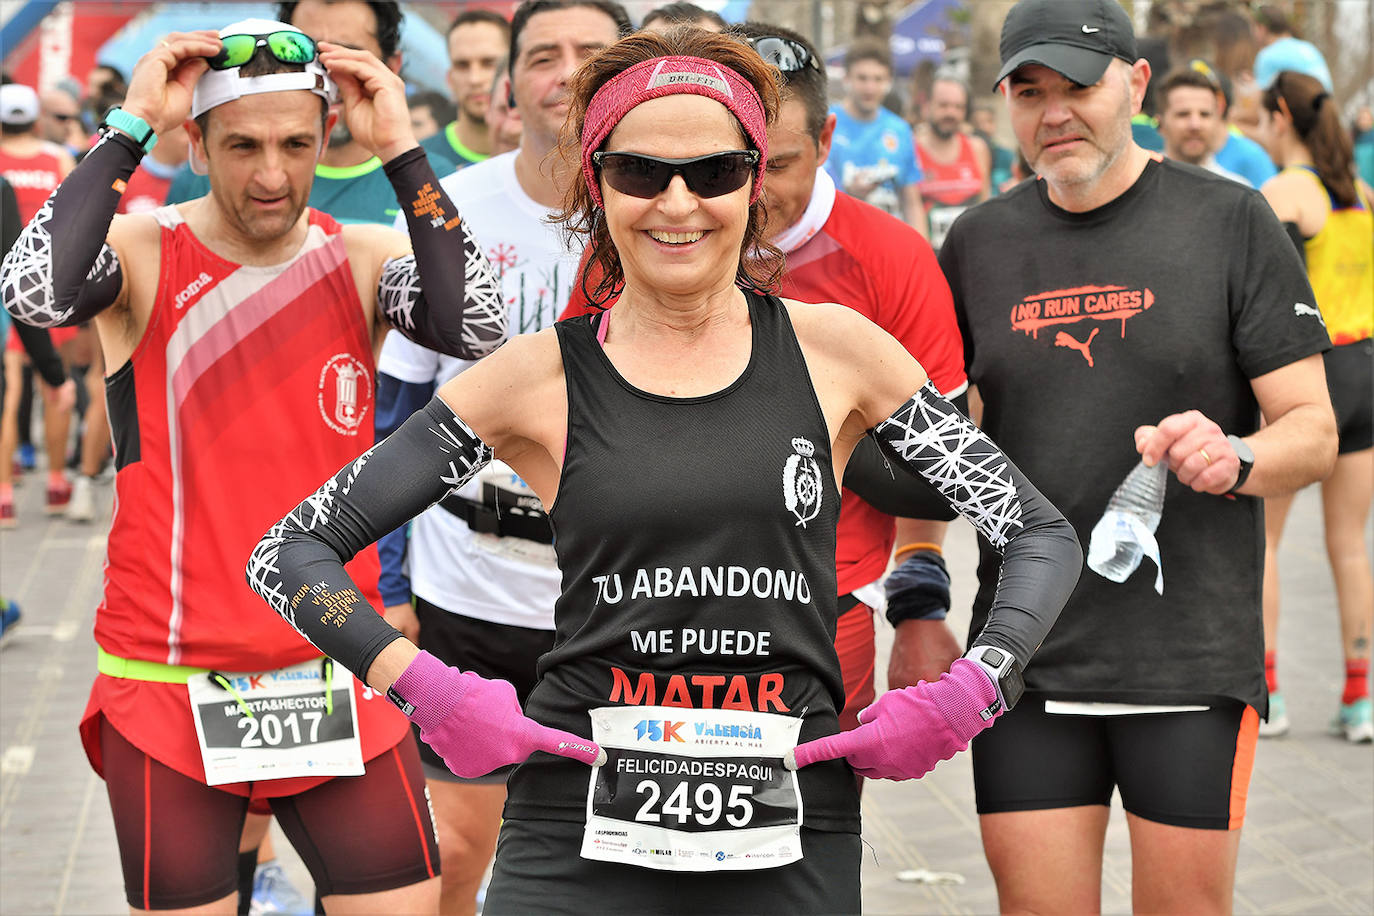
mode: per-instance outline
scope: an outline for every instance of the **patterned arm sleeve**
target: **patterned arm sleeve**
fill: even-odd
[[[1082,553],[1072,526],[985,434],[928,383],[891,416],[870,431],[886,456],[927,481],[1003,556],[998,586],[985,628],[972,640],[973,645],[991,644],[1011,652],[1024,668],[1047,634],[1076,585],[1082,566]]]
[[[363,680],[376,656],[400,635],[365,600],[342,566],[357,553],[466,482],[493,458],[491,449],[441,400],[436,397],[389,437],[347,465],[267,532],[252,552],[247,569],[248,585],[304,637]]]
[[[378,300],[381,311],[394,327],[422,346],[463,359],[477,359],[493,351],[507,336],[507,318],[504,295],[487,259],[445,194],[421,148],[417,147],[389,161],[384,167],[405,213],[414,253],[386,261],[379,281]],[[459,250],[454,250],[455,236]]]
[[[435,393],[435,383],[415,383],[402,381],[390,375],[379,365],[377,380],[375,429],[377,439],[381,440],[392,434],[413,414],[422,409]],[[409,522],[378,539],[378,550],[381,566],[379,589],[385,606],[389,607],[409,602],[412,596],[409,579],[404,570],[408,550]],[[382,363],[386,361],[385,348]],[[389,337],[386,347],[392,343]]]
[[[34,368],[49,387],[56,388],[62,385],[68,378],[67,371],[53,343],[48,330],[29,326],[23,323],[15,323],[14,329]]]
[[[0,301],[17,321],[43,328],[76,324],[87,321],[116,301],[123,286],[122,268],[114,251],[104,242],[128,178],[141,160],[142,150],[132,139],[118,132],[107,132],[59,186],[25,228],[0,267]]]

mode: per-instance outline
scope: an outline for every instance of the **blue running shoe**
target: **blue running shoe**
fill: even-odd
[[[1339,707],[1337,715],[1330,726],[1334,734],[1341,735],[1350,743],[1367,743],[1374,742],[1374,706],[1367,696],[1348,704],[1343,704]]]
[[[36,465],[36,453],[34,445],[31,442],[19,443],[18,452],[18,461],[21,468],[26,471],[31,471],[35,469]]]
[[[313,916],[315,909],[313,901],[305,898],[290,881],[283,868],[275,860],[258,866],[255,872],[251,904],[249,910],[250,916],[262,914],[290,914],[294,916]]]
[[[16,602],[0,599],[0,604],[3,604],[3,610],[0,610],[0,643],[5,642],[13,633],[22,615],[19,606]]]
[[[1263,721],[1259,724],[1258,733],[1260,737],[1275,737],[1283,735],[1289,731],[1290,725],[1286,710],[1286,704],[1283,696],[1279,691],[1269,694],[1269,715],[1267,721]]]

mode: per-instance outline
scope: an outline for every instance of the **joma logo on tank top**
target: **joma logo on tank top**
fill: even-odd
[[[184,288],[178,292],[174,300],[175,306],[178,310],[185,308],[192,298],[202,291],[213,282],[213,278],[207,273],[203,271]]]

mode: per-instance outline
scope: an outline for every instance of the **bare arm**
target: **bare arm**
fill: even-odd
[[[1266,421],[1265,427],[1244,439],[1255,454],[1254,468],[1239,493],[1260,497],[1286,495],[1328,475],[1334,465],[1337,449],[1336,425],[1328,393],[1322,356],[1316,353],[1251,380],[1251,385]],[[1197,410],[1168,416],[1155,426],[1141,426],[1135,433],[1137,448],[1148,465],[1166,459],[1181,482],[1199,492],[1223,494],[1232,489],[1239,474],[1239,460],[1223,429]]]
[[[920,233],[923,238],[929,239],[929,228],[922,197],[917,184],[913,183],[904,186],[901,191],[902,201],[903,219]]]
[[[1328,205],[1324,194],[1317,185],[1302,174],[1280,173],[1264,183],[1260,191],[1280,222],[1296,225],[1302,236],[1308,238],[1315,236],[1322,228],[1327,217]]]
[[[992,159],[991,152],[987,144],[979,137],[972,137],[971,141],[982,176],[982,185],[977,201],[986,201],[991,195],[991,177]]]

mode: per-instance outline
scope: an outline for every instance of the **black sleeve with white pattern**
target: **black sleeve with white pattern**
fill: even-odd
[[[136,142],[119,132],[107,131],[81,162],[54,191],[20,235],[0,266],[0,298],[11,315],[19,322],[43,328],[72,325],[87,321],[116,301],[124,282],[117,254],[104,242],[126,183],[141,160],[143,152]]]
[[[843,485],[879,511],[900,518],[943,521],[953,520],[959,515],[945,497],[921,476],[910,471],[902,464],[890,462],[879,448],[874,436],[864,436],[856,446],[845,469]],[[948,399],[965,416],[968,411],[968,396],[966,390]]]
[[[15,322],[13,328],[34,369],[51,389],[59,387],[68,379],[67,371],[58,352],[55,348],[48,330],[41,328],[35,328],[20,322]]]
[[[441,400],[436,398],[402,424],[397,431],[347,465],[267,532],[252,551],[246,571],[249,586],[311,643],[363,679],[377,655],[401,634],[389,625],[365,599],[342,565],[362,550],[466,482],[493,458],[491,449]]]
[[[984,630],[971,640],[971,645],[992,644],[1012,653],[1024,669],[1047,634],[1076,585],[1083,564],[1082,552],[1072,526],[984,433],[928,383],[890,417],[871,431],[881,450],[894,461],[925,479],[1003,556],[997,589]]]
[[[507,336],[507,315],[504,295],[487,259],[441,187],[422,148],[417,147],[390,160],[384,167],[405,213],[414,253],[385,262],[378,286],[378,305],[389,322],[406,336],[424,347],[464,359],[477,359],[493,351]]]

